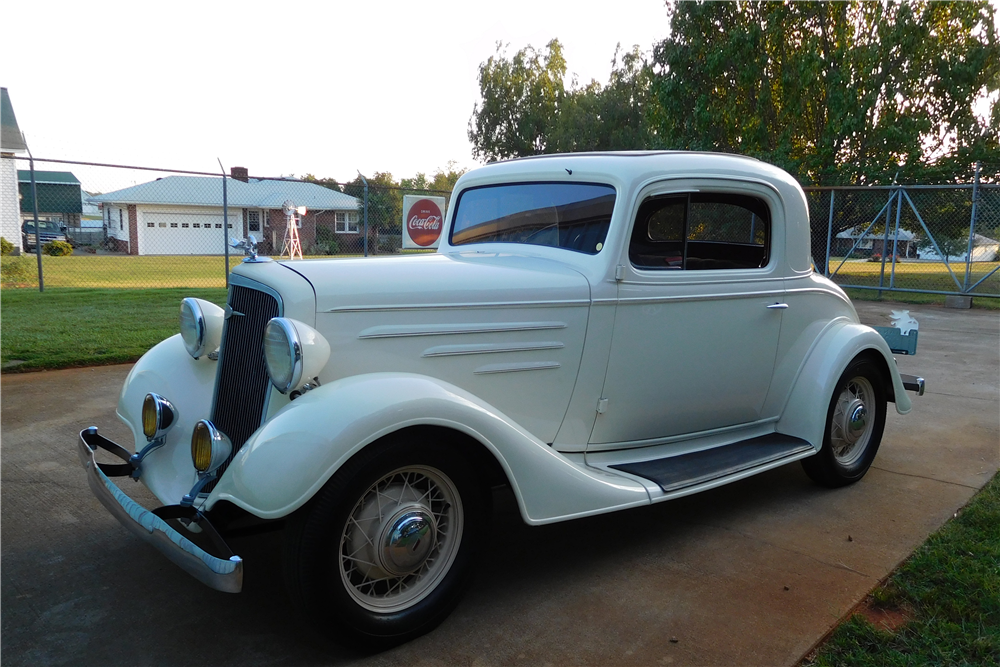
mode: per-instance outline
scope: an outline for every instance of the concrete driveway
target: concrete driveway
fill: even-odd
[[[929,389],[906,418],[889,412],[885,439],[873,469],[860,484],[833,492],[813,485],[796,464],[703,494],[647,508],[539,528],[524,527],[509,494],[499,494],[491,549],[467,598],[438,630],[406,645],[378,655],[359,655],[327,643],[298,626],[283,592],[280,575],[280,533],[231,541],[246,563],[246,591],[236,596],[210,591],[125,531],[91,495],[75,451],[78,430],[92,424],[127,446],[126,432],[113,415],[126,366],[2,376],[2,655],[3,665],[452,665],[792,665],[922,541],[955,513],[1000,466],[1000,313],[861,302],[857,305],[865,323],[886,326],[891,308],[908,308],[921,323],[918,356],[898,358],[901,371],[925,376]],[[154,502],[139,484],[125,486],[137,499]]]

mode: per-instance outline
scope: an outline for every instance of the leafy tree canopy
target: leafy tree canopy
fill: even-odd
[[[480,102],[475,105],[468,132],[475,158],[492,160],[550,152],[644,148],[711,150],[752,155],[784,167],[808,185],[886,182],[898,171],[900,181],[942,182],[969,178],[973,161],[979,160],[1000,173],[1000,42],[994,22],[994,8],[987,2],[911,2],[884,0],[877,2],[679,2],[667,4],[671,35],[654,47],[648,60],[637,47],[625,54],[616,52],[609,84],[565,85],[566,63],[558,40],[551,40],[543,51],[529,46],[508,57],[503,47],[479,67]],[[986,173],[985,180],[996,180],[1000,174]]]

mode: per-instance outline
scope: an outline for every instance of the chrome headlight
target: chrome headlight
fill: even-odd
[[[193,358],[198,359],[203,355],[218,348],[220,343],[224,321],[224,313],[223,309],[210,302],[201,299],[191,298],[186,298],[181,301],[180,314],[180,332],[186,349]]]
[[[142,422],[143,432],[148,441],[163,437],[176,421],[177,412],[173,405],[166,399],[154,393],[148,393],[144,399],[142,409]]]
[[[219,468],[228,458],[232,452],[232,444],[228,437],[216,428],[210,421],[200,420],[195,424],[191,442],[191,451],[192,461],[196,470],[201,474],[208,474]]]
[[[268,374],[273,385],[282,393],[288,393],[319,373],[329,359],[330,347],[325,338],[314,329],[303,323],[287,318],[272,318],[266,327],[264,334],[264,353]]]

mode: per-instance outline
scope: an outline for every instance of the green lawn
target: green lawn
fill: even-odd
[[[1000,478],[999,474],[990,481],[957,516],[931,537],[881,586],[872,593],[867,605],[879,615],[890,615],[903,623],[893,630],[875,626],[859,613],[837,629],[826,643],[804,664],[817,667],[851,666],[966,665],[973,666],[1000,665]]]
[[[29,289],[0,289],[0,364],[4,372],[12,372],[129,362],[137,359],[156,343],[178,332],[179,302],[185,296],[200,297],[222,305],[227,297],[225,287],[211,289],[176,288],[172,289],[85,289],[53,288],[40,292]]]
[[[943,291],[960,291],[944,263],[929,263],[909,261],[904,261],[896,264],[893,285],[898,288]],[[837,270],[837,274],[831,279],[842,285],[878,286],[882,263],[862,260],[849,260],[840,267],[841,258],[831,258],[830,271]],[[999,266],[999,262],[973,262],[970,274],[970,287]],[[1000,294],[1000,271],[996,271],[975,289],[971,294]],[[952,263],[951,268],[961,285],[965,284],[965,263]],[[883,285],[887,287],[890,281],[892,265],[886,264]],[[857,290],[863,292],[869,290]]]

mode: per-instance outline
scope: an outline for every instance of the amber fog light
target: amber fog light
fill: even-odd
[[[208,420],[200,420],[195,426],[192,437],[191,446],[192,461],[196,470],[202,474],[208,474],[219,468],[228,458],[232,451],[231,441]]]
[[[168,400],[154,393],[148,393],[144,399],[142,409],[142,422],[143,432],[148,441],[164,436],[176,421],[176,409]]]

